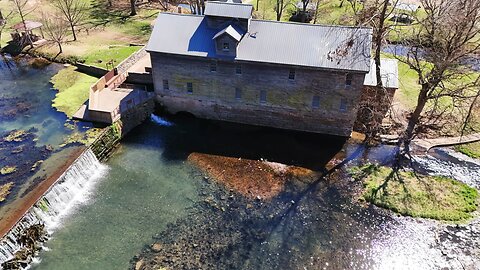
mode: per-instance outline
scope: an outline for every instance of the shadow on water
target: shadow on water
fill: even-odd
[[[309,168],[315,170],[320,170],[341,150],[347,139],[342,137],[291,131],[214,121],[174,116],[168,116],[167,121],[173,124],[176,128],[166,125],[157,125],[149,124],[140,126],[135,129],[123,140],[127,143],[138,140],[149,129],[162,134],[159,143],[165,148],[161,156],[167,160],[184,160],[193,152],[256,160],[265,159],[269,161]]]
[[[370,152],[359,145],[345,147],[347,159],[313,182],[304,182],[300,179],[290,179],[286,184],[284,191],[270,201],[250,200],[231,190],[227,190],[213,181],[201,180],[200,199],[195,205],[195,210],[188,217],[171,224],[164,230],[154,237],[158,246],[154,252],[149,248],[144,249],[136,261],[153,262],[150,269],[160,266],[176,269],[318,269],[325,267],[332,269],[372,269],[378,262],[373,255],[372,242],[384,233],[383,228],[396,223],[390,215],[373,207],[365,208],[352,201],[357,183],[350,182],[344,171],[338,169],[346,163],[359,158],[371,158],[387,162],[393,150],[376,149]],[[169,160],[185,160],[190,153],[197,152],[234,157],[266,160],[320,170],[344,148],[346,142],[345,138],[202,120],[169,117],[167,121],[162,120],[159,125],[145,124],[132,131],[123,143],[137,143],[141,140],[156,140],[141,142],[150,145],[161,145],[163,149],[162,158]],[[147,137],[140,135],[148,132],[162,134],[161,138]]]

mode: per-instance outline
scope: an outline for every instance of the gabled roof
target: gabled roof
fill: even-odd
[[[205,1],[205,9],[204,14],[208,16],[227,17],[232,18],[249,19],[251,16],[253,10],[253,6],[249,4],[245,4],[229,2],[209,1]]]
[[[233,27],[231,26],[233,25],[229,25],[229,26],[225,28],[216,34],[212,39],[217,39],[215,38],[219,37],[224,34],[227,34],[233,38],[238,41],[240,41],[243,34],[242,32],[242,34]]]
[[[381,59],[381,70],[382,83],[385,88],[392,88],[399,89],[398,65],[398,61],[394,59]],[[374,60],[371,60],[371,65],[370,72],[365,76],[364,85],[371,86],[377,86],[376,70],[376,66]]]
[[[419,8],[420,6],[416,4],[413,4],[403,3],[400,2],[396,4],[394,8],[400,10],[410,12],[416,12]]]
[[[43,26],[43,24],[39,22],[25,20],[25,24],[22,22],[16,24],[11,27],[13,29],[19,31],[30,31],[39,28]]]
[[[279,64],[350,71],[368,72],[370,66],[371,28],[317,25],[256,20],[252,19],[247,33],[243,36],[236,49],[236,55],[233,60],[242,61]],[[218,33],[218,29],[209,28],[205,16],[193,15],[186,15],[167,13],[160,13],[158,17],[149,42],[147,46],[147,51],[171,54],[215,58],[223,57],[216,54],[215,43],[212,39]]]

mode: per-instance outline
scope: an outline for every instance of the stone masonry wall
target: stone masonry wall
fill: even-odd
[[[150,116],[154,109],[154,99],[149,99],[143,103],[138,105],[122,114],[122,118],[111,125],[105,128],[98,138],[89,146],[93,152],[100,161],[107,159],[111,154],[117,145],[121,138],[123,138],[127,133],[140,124],[146,119]]]
[[[128,71],[129,68],[131,67],[143,57],[147,54],[147,53],[144,46],[138,51],[129,56],[128,58],[123,61],[116,67],[117,71],[117,74],[122,74]]]
[[[182,111],[193,113],[196,117],[289,129],[330,134],[344,136],[350,136],[357,112],[365,75],[361,73],[352,73],[352,86],[345,86],[346,76],[345,72],[314,70],[316,69],[295,68],[295,80],[289,80],[290,66],[247,63],[236,63],[229,61],[216,61],[217,67],[215,72],[210,71],[212,60],[196,57],[173,56],[155,53],[151,53],[152,61],[152,70],[157,101],[171,113]],[[312,106],[314,96],[318,96],[319,104],[318,109]],[[261,91],[266,92],[266,102],[260,102]],[[168,80],[169,90],[163,90],[163,80]],[[193,92],[188,94],[187,83],[192,83]],[[236,65],[241,65],[242,74],[236,74]],[[236,98],[236,93],[241,92],[241,98]]]

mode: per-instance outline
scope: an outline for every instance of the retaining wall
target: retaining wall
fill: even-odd
[[[134,53],[126,59],[119,64],[116,68],[117,70],[117,74],[122,74],[127,72],[129,68],[133,66],[136,62],[146,55],[147,53],[144,46],[138,51]]]
[[[84,73],[88,75],[93,76],[99,78],[106,75],[109,71],[107,69],[95,66],[87,65],[79,63],[76,63],[75,66],[77,67],[77,71]]]

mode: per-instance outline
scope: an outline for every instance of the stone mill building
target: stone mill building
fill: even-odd
[[[258,20],[252,18],[252,5],[239,3],[208,1],[205,5],[204,15],[192,15],[161,13],[156,20],[152,35],[146,49],[150,53],[154,88],[157,102],[171,113],[186,112],[202,118],[343,136],[350,136],[355,120],[366,74],[370,71],[371,28],[315,25]]]

